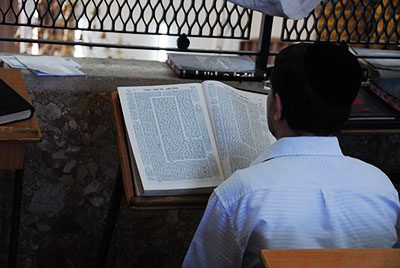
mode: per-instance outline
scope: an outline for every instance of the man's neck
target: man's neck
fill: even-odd
[[[310,132],[297,130],[294,130],[287,125],[286,126],[279,128],[275,131],[274,136],[278,139],[286,137],[290,137],[307,136],[316,136],[315,134]]]

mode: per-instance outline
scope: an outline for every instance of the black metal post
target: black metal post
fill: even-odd
[[[13,199],[12,214],[10,231],[9,246],[8,267],[11,268],[17,267],[18,253],[18,246],[20,221],[21,205],[23,189],[23,169],[18,169],[14,171],[15,178],[14,180]]]
[[[100,243],[98,255],[97,260],[96,267],[101,268],[105,267],[107,262],[107,258],[110,245],[113,235],[120,208],[123,195],[123,191],[122,174],[120,166],[118,169],[117,175],[115,179],[113,190],[111,197],[106,220],[101,241]]]
[[[262,21],[261,25],[259,38],[258,43],[258,54],[256,58],[256,69],[264,71],[268,70],[267,69],[267,59],[270,53],[269,48],[270,50],[270,45],[272,30],[273,21],[273,17],[264,14],[262,17]]]

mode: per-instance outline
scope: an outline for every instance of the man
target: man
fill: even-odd
[[[267,102],[267,110],[270,130],[278,140],[248,168],[236,172],[222,184],[215,189],[185,258],[183,267],[256,267],[261,265],[258,255],[261,248],[392,248],[397,242],[396,224],[399,218],[400,210],[398,194],[386,175],[375,167],[361,161],[342,154],[335,134],[347,120],[353,100],[356,96],[361,83],[361,69],[355,57],[344,48],[334,44],[317,43],[313,44],[298,44],[287,48],[280,52],[276,59],[271,79],[272,91]]]

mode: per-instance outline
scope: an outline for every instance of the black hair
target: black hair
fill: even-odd
[[[347,120],[351,110],[351,106],[358,93],[359,88],[361,84],[362,75],[361,68],[355,56],[350,53],[346,48],[332,43],[317,43],[310,44],[301,43],[286,48],[281,51],[276,58],[271,77],[272,91],[280,96],[283,105],[282,116],[293,130],[310,132],[316,135],[332,135],[341,129]]]

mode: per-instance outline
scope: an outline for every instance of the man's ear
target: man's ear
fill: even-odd
[[[273,118],[276,122],[277,121],[281,120],[282,116],[282,108],[283,108],[281,100],[279,95],[278,94],[274,94],[274,105]]]

